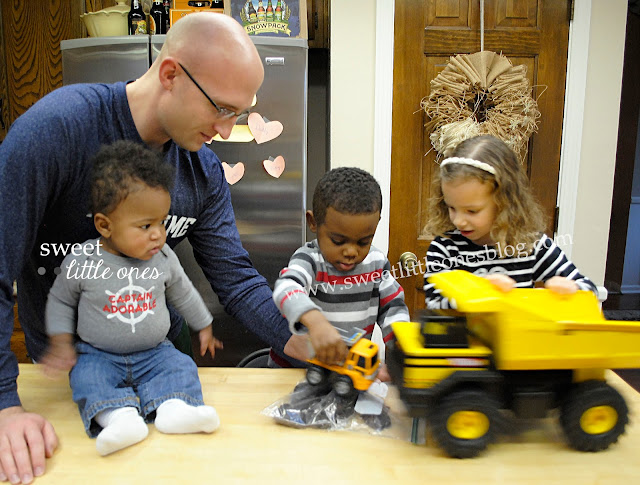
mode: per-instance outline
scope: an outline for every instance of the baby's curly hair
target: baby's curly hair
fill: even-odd
[[[174,168],[164,160],[161,154],[132,141],[120,140],[108,145],[103,145],[94,156],[92,160],[91,207],[93,214],[102,213],[108,215],[130,194],[145,186],[164,189],[169,192],[172,186],[174,178]]]
[[[325,222],[326,213],[329,207],[339,212],[349,214],[365,214],[382,211],[382,198],[380,186],[373,176],[364,170],[353,167],[341,167],[329,171],[322,176],[315,189],[313,199],[313,213],[317,226]]]
[[[522,242],[530,252],[535,242],[539,237],[545,226],[545,219],[541,208],[532,193],[529,182],[514,153],[502,140],[490,135],[482,135],[463,140],[450,156],[468,158],[486,163],[495,168],[495,176],[479,168],[467,165],[455,163],[448,164],[436,171],[432,187],[432,196],[429,201],[429,220],[424,230],[430,237],[441,236],[446,232],[456,229],[450,219],[447,206],[444,201],[441,184],[452,180],[474,178],[494,186],[493,197],[497,207],[496,217],[490,232],[491,238],[503,248],[509,245],[515,246]]]

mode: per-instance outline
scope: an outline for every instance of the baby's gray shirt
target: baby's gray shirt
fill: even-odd
[[[202,298],[189,279],[172,249],[166,243],[157,254],[147,261],[115,255],[106,251],[96,240],[88,240],[65,258],[47,299],[46,314],[46,329],[50,336],[68,333],[77,334],[79,338],[97,348],[114,353],[127,353],[145,350],[155,347],[165,339],[170,327],[170,318],[166,302],[171,303],[186,320],[191,329],[198,331],[210,325],[213,319]]]

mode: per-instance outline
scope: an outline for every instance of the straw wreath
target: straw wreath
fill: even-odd
[[[501,139],[513,149],[521,163],[525,163],[527,155],[527,146],[530,135],[537,131],[537,121],[540,116],[537,103],[531,96],[531,87],[526,75],[526,66],[522,65],[514,66],[505,56],[489,51],[483,51],[473,54],[452,56],[447,66],[430,82],[431,90],[430,95],[421,100],[421,107],[426,113],[429,119],[424,128],[430,133],[431,144],[438,154],[436,159],[449,156],[458,143],[469,137],[484,134],[491,134]]]

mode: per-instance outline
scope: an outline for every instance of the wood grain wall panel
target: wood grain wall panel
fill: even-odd
[[[71,2],[63,0],[53,0],[49,2],[48,9],[45,1],[45,13],[51,20],[50,27],[48,33],[44,31],[41,40],[43,44],[48,50],[45,57],[46,61],[42,62],[42,66],[48,73],[48,78],[51,79],[51,86],[59,87],[62,86],[62,58],[60,44],[61,40],[83,37],[84,28],[84,24],[80,17],[84,11],[83,6],[81,1]]]
[[[62,68],[60,46],[60,40],[83,37],[87,35],[79,15],[85,12],[85,0],[49,0],[24,2],[20,0],[0,0],[0,7],[2,11],[3,41],[5,50],[6,84],[8,99],[8,118],[11,123],[41,97],[62,85]]]
[[[0,141],[4,139],[10,123],[9,120],[9,110],[8,112],[9,100],[7,86],[7,75],[4,39],[3,33],[2,10],[0,7]]]
[[[42,90],[41,86],[44,81],[45,73],[40,72],[40,59],[44,59],[39,50],[47,47],[38,44],[44,29],[35,26],[43,27],[49,23],[42,25],[39,10],[42,5],[38,2],[24,2],[17,0],[3,2],[3,12],[5,44],[7,48],[6,55],[8,71],[7,82],[11,100],[10,109],[10,117],[12,122],[38,99],[41,97]]]
[[[93,12],[109,7],[114,6],[117,4],[116,0],[85,0],[86,10],[88,12]],[[130,4],[130,1],[127,2]]]

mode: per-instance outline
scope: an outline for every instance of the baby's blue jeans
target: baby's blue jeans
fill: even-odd
[[[76,343],[77,362],[70,372],[70,383],[74,401],[78,406],[87,434],[91,437],[97,436],[102,429],[93,419],[101,411],[112,408],[133,407],[149,422],[150,414],[154,412],[160,404],[169,399],[180,399],[193,406],[204,405],[196,363],[190,357],[177,350],[169,340],[165,340],[153,349],[125,354],[115,354],[98,349],[84,342]]]

